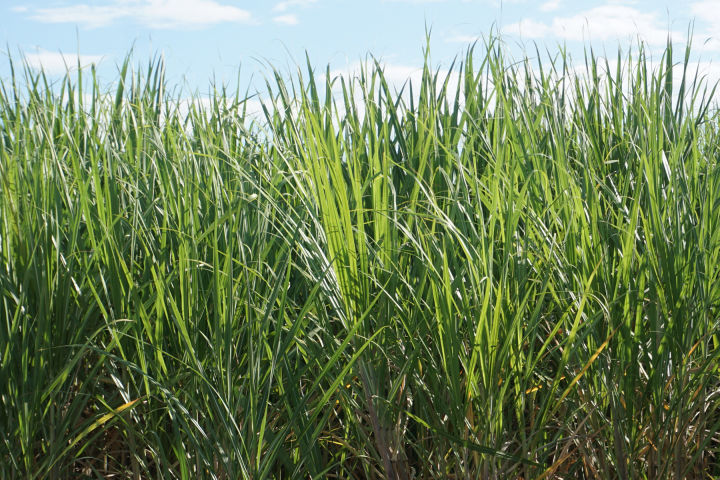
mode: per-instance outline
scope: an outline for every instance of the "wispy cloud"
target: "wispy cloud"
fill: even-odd
[[[690,77],[692,77],[697,74],[697,78],[702,80],[706,86],[712,87],[720,81],[720,64],[709,61],[700,61],[696,62],[688,62],[688,73]],[[679,84],[682,77],[682,69],[679,64],[674,70],[674,80],[676,84]]]
[[[286,15],[281,15],[273,17],[273,21],[279,24],[286,25],[298,25],[299,21],[296,15],[292,14],[284,14]]]
[[[380,64],[384,78],[390,87],[400,90],[409,81],[415,86],[419,85],[422,81],[423,77],[423,67],[400,64],[390,63],[380,60]],[[361,70],[370,71],[375,66],[371,63],[357,61],[348,64],[341,68],[334,69],[330,71],[330,78],[342,77],[348,80],[359,77]],[[437,72],[442,82],[449,74],[450,80],[448,87],[454,96],[454,89],[460,76],[457,71],[450,72],[446,69],[441,68]],[[323,74],[322,79],[326,79]]]
[[[445,38],[445,42],[452,43],[456,43],[471,44],[480,40],[483,37],[470,35],[460,34],[455,34]]]
[[[423,82],[423,67],[402,64],[388,63],[381,59],[379,63],[383,72],[383,76],[390,89],[398,93],[402,92],[402,98],[407,102],[410,98],[410,90],[407,83],[413,84],[414,101],[418,101],[419,90],[418,86]],[[359,81],[361,71],[372,72],[375,67],[371,62],[356,61],[339,68],[330,71],[330,79],[341,77],[347,82]],[[460,76],[457,70],[451,72],[446,69],[440,68],[434,71],[438,76],[440,84],[448,80],[447,89],[448,98],[454,98],[457,92],[458,85],[460,85]],[[360,117],[363,118],[365,114],[365,105],[362,89],[357,87],[354,91],[354,97],[350,98],[354,103]],[[340,112],[345,109],[345,98],[339,82],[334,82],[333,94]],[[325,75],[321,75],[320,79],[323,83],[326,79]],[[460,95],[460,104],[464,103],[464,97]]]
[[[381,60],[380,63],[387,84],[399,90],[408,81],[412,81],[413,84],[421,83],[423,70],[421,67],[399,64],[390,64]],[[344,66],[330,71],[330,78],[342,77],[349,81],[355,78],[359,78],[361,71],[371,71],[375,66],[371,63],[359,61],[355,61]],[[324,82],[325,78],[323,74],[321,77]]]
[[[690,11],[693,15],[707,23],[709,28],[704,32],[696,36],[701,40],[704,48],[710,50],[720,50],[720,0],[703,0],[691,4]]]
[[[550,35],[553,32],[552,27],[544,23],[530,19],[524,19],[520,21],[509,25],[503,28],[503,32],[518,35],[524,38],[528,38],[532,39],[543,38]]]
[[[42,69],[46,74],[61,74],[77,68],[79,62],[81,68],[98,63],[103,59],[103,55],[79,55],[76,53],[66,53],[56,52],[40,49],[33,53],[26,53],[24,57],[30,67],[38,70]]]
[[[284,12],[294,7],[307,7],[317,2],[317,0],[285,0],[278,3],[274,6],[272,10],[276,12]]]
[[[119,20],[133,20],[154,28],[199,27],[225,22],[252,23],[253,17],[249,11],[212,0],[111,0],[102,5],[74,4],[54,7],[33,9],[29,11],[31,19],[47,23],[73,23],[93,27],[101,27]]]
[[[383,0],[383,2],[388,3],[410,3],[414,4],[429,3],[441,3],[446,1],[448,0]]]
[[[540,5],[539,9],[544,12],[549,12],[554,11],[560,8],[561,2],[561,0],[550,0]]]
[[[551,37],[568,40],[611,40],[637,36],[650,44],[656,45],[665,43],[669,33],[675,38],[684,38],[680,32],[668,32],[657,12],[646,12],[623,4],[608,4],[581,12],[575,15],[556,17],[549,23],[526,19],[506,26],[502,29],[504,33],[513,34],[519,34],[525,38],[537,39]]]

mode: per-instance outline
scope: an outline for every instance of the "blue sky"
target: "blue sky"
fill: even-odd
[[[498,29],[512,49],[521,42],[536,42],[554,47],[564,42],[572,54],[581,61],[583,44],[615,54],[618,44],[626,46],[640,35],[651,49],[661,50],[670,31],[675,41],[685,42],[690,22],[694,22],[694,42],[703,66],[720,79],[720,0],[660,1],[632,0],[573,1],[569,0],[361,0],[292,0],[258,1],[236,0],[0,0],[0,39],[15,59],[22,51],[31,65],[55,74],[64,71],[64,60],[75,65],[78,53],[82,64],[97,63],[103,79],[111,81],[121,61],[132,46],[136,62],[145,63],[154,53],[161,53],[166,61],[169,84],[207,90],[210,78],[233,84],[240,68],[242,84],[268,73],[267,62],[286,70],[303,61],[306,50],[316,66],[330,65],[336,73],[350,70],[369,53],[381,59],[392,77],[400,81],[421,66],[426,24],[432,28],[431,58],[436,66],[445,67],[474,40]],[[10,70],[5,46],[0,62],[0,76],[6,77]]]

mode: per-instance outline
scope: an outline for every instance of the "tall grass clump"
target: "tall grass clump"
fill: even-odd
[[[208,102],[169,93],[160,60],[135,73],[126,59],[111,91],[99,84],[94,71],[77,70],[58,82],[15,62],[0,91],[0,478],[246,478],[479,478],[713,478],[720,475],[720,131],[714,87],[691,69],[689,46],[678,61],[669,42],[660,62],[652,62],[642,45],[611,63],[589,51],[578,65],[562,52],[514,61],[497,40],[489,40],[447,71],[435,70],[426,58],[421,81],[395,88],[378,62],[368,61],[356,76],[336,78],[308,67],[290,79],[277,72],[269,75],[262,117],[248,114],[248,96],[219,88]]]

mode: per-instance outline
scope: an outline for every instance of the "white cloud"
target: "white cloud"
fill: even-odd
[[[692,13],[695,15],[702,16],[705,20],[714,21],[716,22],[720,20],[720,0],[703,0],[692,3],[690,8]]]
[[[707,61],[697,61],[695,62],[688,62],[687,75],[689,79],[695,78],[696,74],[698,80],[702,80],[706,86],[710,88],[720,81],[720,64]],[[682,65],[676,65],[673,72],[675,86],[679,85],[682,77]]]
[[[471,44],[480,40],[482,40],[480,36],[467,35],[459,34],[446,37],[445,41],[451,43],[456,43]]]
[[[297,16],[293,14],[284,14],[286,15],[281,15],[274,17],[273,16],[273,21],[280,24],[287,25],[297,25],[299,22]]]
[[[24,57],[30,67],[37,70],[41,69],[48,74],[61,74],[77,68],[78,60],[82,68],[94,63],[99,63],[103,57],[102,55],[79,55],[76,53],[66,53],[56,52],[40,49],[35,53],[29,53],[24,55]]]
[[[381,63],[386,81],[391,90],[398,92],[408,80],[412,81],[415,92],[419,91],[418,87],[422,79],[422,69],[410,66]],[[330,78],[334,80],[341,77],[345,80],[346,84],[355,82],[359,80],[361,69],[367,73],[372,72],[375,67],[372,61],[364,62],[356,61],[330,71]],[[366,106],[363,100],[363,92],[361,88],[354,88],[353,97],[349,99],[357,109],[358,115],[363,118],[366,112]],[[336,81],[334,87],[332,94],[334,98],[336,106],[341,113],[346,107],[345,99],[340,86],[340,82]],[[326,77],[323,73],[319,78],[320,82],[326,82]],[[403,92],[407,100],[408,94],[408,90],[406,87]]]
[[[547,12],[554,11],[560,8],[561,0],[549,0],[542,4],[539,8],[542,11]]]
[[[405,101],[409,101],[409,93],[408,82],[412,83],[416,102],[423,79],[423,67],[389,63],[381,61],[380,65],[386,82],[391,90],[398,92],[402,90]],[[353,62],[342,68],[330,70],[330,78],[343,77],[346,82],[359,78],[361,69],[364,69],[366,73],[372,72],[375,67],[372,62]],[[438,89],[449,75],[448,88],[448,98],[454,98],[460,77],[457,69],[450,72],[446,69],[433,69],[433,74],[438,73]],[[342,97],[338,82],[335,82],[336,98],[339,106],[345,105]],[[361,89],[355,89],[356,105],[362,107],[361,96]],[[325,81],[325,76],[321,75],[321,81]]]
[[[720,50],[720,0],[704,0],[690,4],[690,10],[691,14],[701,19],[708,24],[709,28],[704,33],[696,35],[701,39],[701,46],[707,50]]]
[[[36,9],[30,16],[31,19],[46,23],[75,23],[82,24],[93,27],[98,27],[108,24],[117,19],[130,14],[122,8],[111,6],[93,6],[80,4],[64,7],[44,8]]]
[[[720,51],[720,36],[707,35],[697,36],[694,45],[697,49],[698,44],[700,45],[699,49],[703,51]]]
[[[676,39],[684,38],[680,32],[669,32],[655,12],[644,12],[635,8],[620,4],[607,4],[570,16],[554,18],[550,24],[527,19],[504,27],[503,32],[513,34],[520,34],[526,38],[537,38],[554,37],[569,40],[612,40],[638,36],[645,41],[652,45],[664,44],[667,40],[668,32]]]
[[[81,24],[91,27],[100,27],[122,19],[129,19],[156,28],[199,27],[224,22],[234,22],[249,23],[253,21],[252,16],[248,11],[229,5],[219,3],[214,0],[112,0],[104,5],[75,4],[55,7],[33,9],[30,18],[44,23],[74,23]]]
[[[538,38],[544,38],[552,33],[551,27],[544,23],[529,19],[524,19],[519,22],[508,25],[503,28],[503,32],[518,35],[524,38],[529,38],[533,39]]]
[[[276,12],[284,12],[293,7],[307,7],[317,2],[317,0],[285,0],[278,3],[274,6],[272,10]]]
[[[481,3],[488,4],[495,8],[500,8],[505,5],[516,5],[523,4],[527,3],[527,0],[482,0]],[[470,3],[478,0],[461,0],[465,3]],[[400,0],[393,0],[398,1]],[[439,0],[442,1],[444,0]]]
[[[383,70],[385,78],[389,85],[393,85],[399,89],[406,81],[411,80],[414,84],[418,84],[422,79],[422,68],[420,67],[397,64],[380,63]],[[342,68],[331,70],[330,75],[331,78],[342,76],[347,80],[359,76],[362,68],[370,72],[374,67],[373,62],[353,62]]]
[[[19,13],[26,12],[28,9],[28,7],[23,5],[24,6],[15,6],[11,7],[11,11]]]

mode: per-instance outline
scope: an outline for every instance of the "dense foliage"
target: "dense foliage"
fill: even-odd
[[[144,73],[131,73],[127,60],[111,93],[98,84],[94,72],[75,71],[56,84],[29,69],[2,81],[0,103],[0,477],[5,478],[359,478],[706,478],[720,475],[720,131],[713,91],[691,67],[689,49],[676,65],[669,44],[661,62],[652,63],[642,47],[611,62],[589,53],[578,68],[561,52],[513,62],[494,39],[447,72],[433,70],[427,59],[421,80],[396,91],[373,60],[353,79],[300,69],[291,81],[278,73],[270,76],[263,115],[246,115],[247,97],[221,89],[208,101],[167,93],[161,62],[153,61]]]

